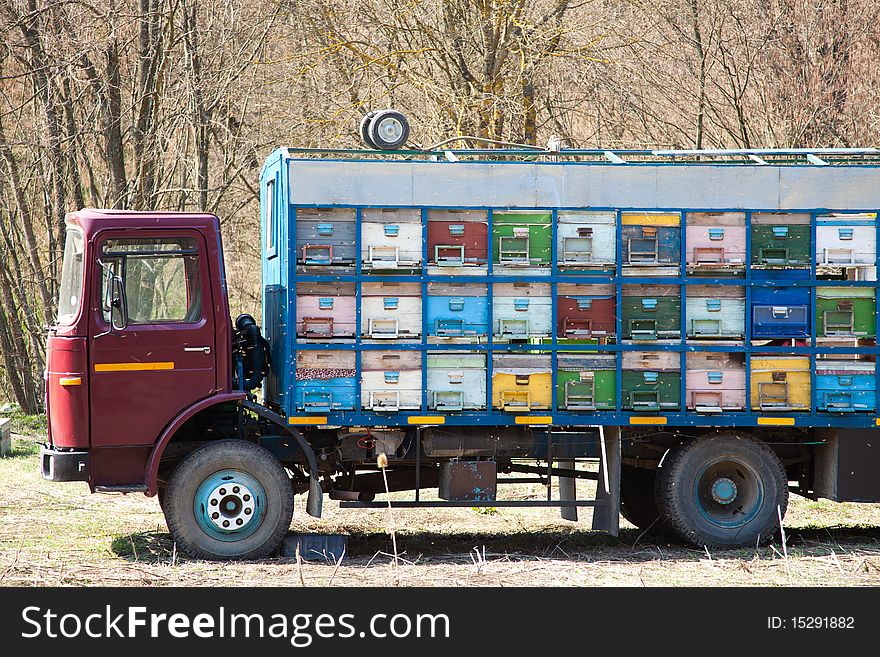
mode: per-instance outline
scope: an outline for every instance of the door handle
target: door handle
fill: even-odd
[[[200,346],[198,347],[185,347],[182,349],[186,352],[201,352],[205,354],[211,354],[211,346]]]

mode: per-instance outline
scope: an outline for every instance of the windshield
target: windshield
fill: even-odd
[[[78,229],[69,228],[67,234],[62,269],[58,306],[57,323],[62,325],[71,323],[76,319],[82,302],[83,276],[83,235]]]

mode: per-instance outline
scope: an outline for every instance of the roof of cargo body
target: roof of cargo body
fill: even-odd
[[[289,199],[292,204],[310,206],[508,208],[585,208],[699,210],[709,211],[742,210],[778,211],[799,210],[834,211],[875,211],[880,205],[880,150],[756,151],[750,152],[759,162],[738,151],[736,155],[714,155],[689,151],[628,151],[636,154],[615,164],[600,151],[561,151],[557,153],[500,150],[496,151],[450,151],[451,159],[442,153],[355,151],[314,151],[306,149],[281,149],[279,154],[289,162],[290,180]]]

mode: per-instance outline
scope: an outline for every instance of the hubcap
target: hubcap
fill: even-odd
[[[377,132],[383,140],[389,143],[394,143],[403,135],[403,127],[400,121],[393,117],[389,117],[380,121],[377,127]]]
[[[265,510],[265,491],[257,480],[247,473],[236,470],[224,470],[207,477],[198,488],[194,501],[194,513],[199,526],[209,535],[220,540],[235,541],[245,538],[254,532],[261,524]]]
[[[715,461],[706,465],[695,478],[693,491],[694,502],[700,514],[712,524],[722,528],[733,529],[741,527],[755,518],[762,508],[764,501],[764,487],[761,477],[750,464],[729,458]]]
[[[737,492],[737,486],[732,480],[726,477],[721,477],[712,484],[711,493],[714,500],[720,504],[730,504],[736,498]]]

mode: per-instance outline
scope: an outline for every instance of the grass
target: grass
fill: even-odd
[[[395,515],[400,552],[400,578],[402,586],[566,586],[577,585],[674,586],[880,586],[880,505],[815,502],[793,497],[786,520],[788,560],[783,559],[781,545],[709,553],[642,532],[624,523],[618,538],[590,531],[590,510],[582,510],[580,523],[563,522],[554,510],[495,508],[397,511]],[[292,531],[348,534],[347,560],[337,569],[332,562],[297,563],[296,559],[278,557],[250,563],[220,563],[192,560],[176,551],[156,501],[139,495],[90,495],[85,484],[56,484],[40,479],[35,439],[16,435],[13,455],[0,461],[0,586],[50,585],[170,585],[327,586],[388,586],[396,581],[391,568],[391,540],[385,529],[386,511],[345,509],[327,500],[321,522],[306,516],[304,496],[298,496]],[[516,493],[541,497],[545,491],[537,485],[523,485]]]
[[[47,423],[45,414],[29,415],[24,413],[17,405],[10,403],[0,404],[0,417],[8,418],[12,420],[11,428],[12,432],[29,436],[42,436],[46,435],[47,429]]]

